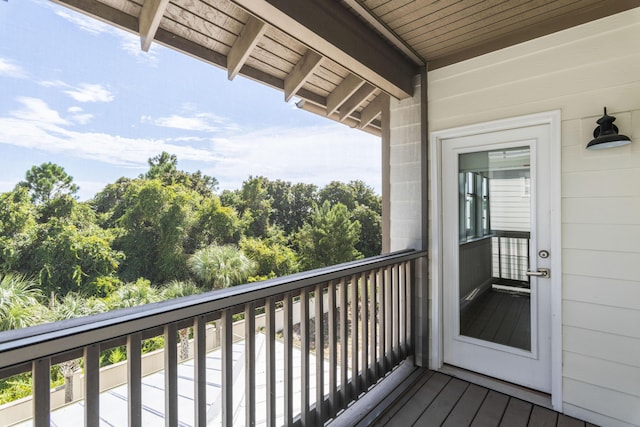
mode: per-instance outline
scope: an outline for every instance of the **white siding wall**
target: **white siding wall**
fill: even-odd
[[[492,120],[559,109],[562,113],[563,345],[563,399],[565,412],[604,425],[640,425],[640,8],[431,72],[428,76],[429,101],[428,106],[429,124],[432,131]],[[635,140],[630,146],[595,152],[584,150],[604,106],[616,117],[620,131]]]

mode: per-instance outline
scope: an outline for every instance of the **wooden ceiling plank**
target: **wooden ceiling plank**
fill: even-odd
[[[170,0],[145,0],[140,12],[139,21],[139,30],[142,50],[146,52],[148,51],[157,31],[166,8]]]
[[[327,115],[330,115],[336,112],[340,106],[356,92],[365,82],[360,78],[350,73],[331,94],[327,97]]]
[[[540,6],[534,7],[524,4],[516,5],[515,7],[503,10],[502,13],[489,15],[480,22],[474,21],[475,17],[468,18],[454,29],[441,29],[429,34],[429,38],[415,45],[420,49],[429,49],[432,53],[441,50],[451,52],[463,50],[471,46],[480,46],[483,42],[499,39],[509,39],[511,33],[518,33],[521,29],[532,26],[539,27],[548,33],[546,22],[550,19],[566,17],[577,12],[575,6],[579,6],[581,11],[587,10],[594,6],[598,6],[600,0],[575,0],[571,2],[557,3],[559,5],[553,8]]]
[[[576,9],[570,10],[561,15],[554,13],[553,17],[545,20],[541,23],[525,25],[524,23],[512,24],[512,29],[506,36],[486,38],[486,40],[465,49],[450,51],[443,50],[437,58],[430,62],[429,69],[435,69],[510,46],[558,31],[608,16],[617,13],[637,7],[637,0],[618,0],[614,2],[595,2],[585,7],[584,2]]]
[[[389,108],[390,99],[388,95],[384,93],[381,93],[361,111],[360,116],[360,120],[359,127],[363,128],[367,126],[382,112],[384,108]]]
[[[294,67],[290,74],[286,77],[284,86],[285,96],[285,101],[288,102],[304,84],[304,83],[308,77],[320,63],[322,59],[322,56],[312,50],[308,50],[305,54]]]
[[[233,45],[227,57],[228,76],[229,80],[233,80],[244,64],[266,29],[266,24],[262,21],[252,16],[250,16],[244,28],[234,44]]]
[[[418,19],[406,25],[397,28],[398,33],[409,42],[415,45],[417,40],[423,38],[433,38],[434,34],[440,35],[463,28],[467,25],[483,22],[484,19],[490,19],[494,17],[499,16],[507,9],[514,8],[526,3],[530,0],[505,0],[495,1],[489,5],[484,2],[476,0],[470,1],[468,5],[461,6],[457,3],[448,8],[442,10],[437,13]],[[488,27],[489,23],[481,26]]]
[[[340,119],[340,121],[346,120],[361,104],[363,102],[370,96],[372,92],[376,90],[376,87],[368,83],[365,83],[342,105],[338,111]]]

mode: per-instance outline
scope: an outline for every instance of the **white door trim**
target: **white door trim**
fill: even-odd
[[[431,274],[430,297],[432,302],[431,323],[431,347],[430,368],[436,370],[443,366],[443,326],[442,276],[443,272],[442,253],[442,141],[446,139],[537,125],[549,125],[551,157],[549,167],[550,172],[551,228],[551,270],[557,280],[556,285],[551,290],[551,400],[554,410],[562,411],[562,279],[561,208],[561,114],[560,110],[546,112],[476,124],[432,132],[430,136],[429,174],[430,182],[430,202],[429,214],[431,222],[430,231],[431,241],[429,250],[431,258],[430,270]]]

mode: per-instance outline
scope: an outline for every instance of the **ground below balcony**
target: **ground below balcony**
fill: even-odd
[[[438,372],[418,368],[402,382],[387,386],[383,385],[387,378],[373,388],[381,387],[378,405],[367,410],[358,409],[359,402],[336,419],[330,426],[392,426],[407,427],[411,426],[428,427],[442,426],[453,427],[493,427],[497,426],[512,427],[526,426],[547,427],[595,427],[588,423],[502,393]],[[358,420],[358,413],[362,415]]]

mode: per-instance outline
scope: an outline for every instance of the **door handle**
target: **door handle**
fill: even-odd
[[[549,278],[550,276],[550,269],[546,268],[540,268],[536,271],[527,271],[526,274],[528,276],[540,277],[545,278]]]

